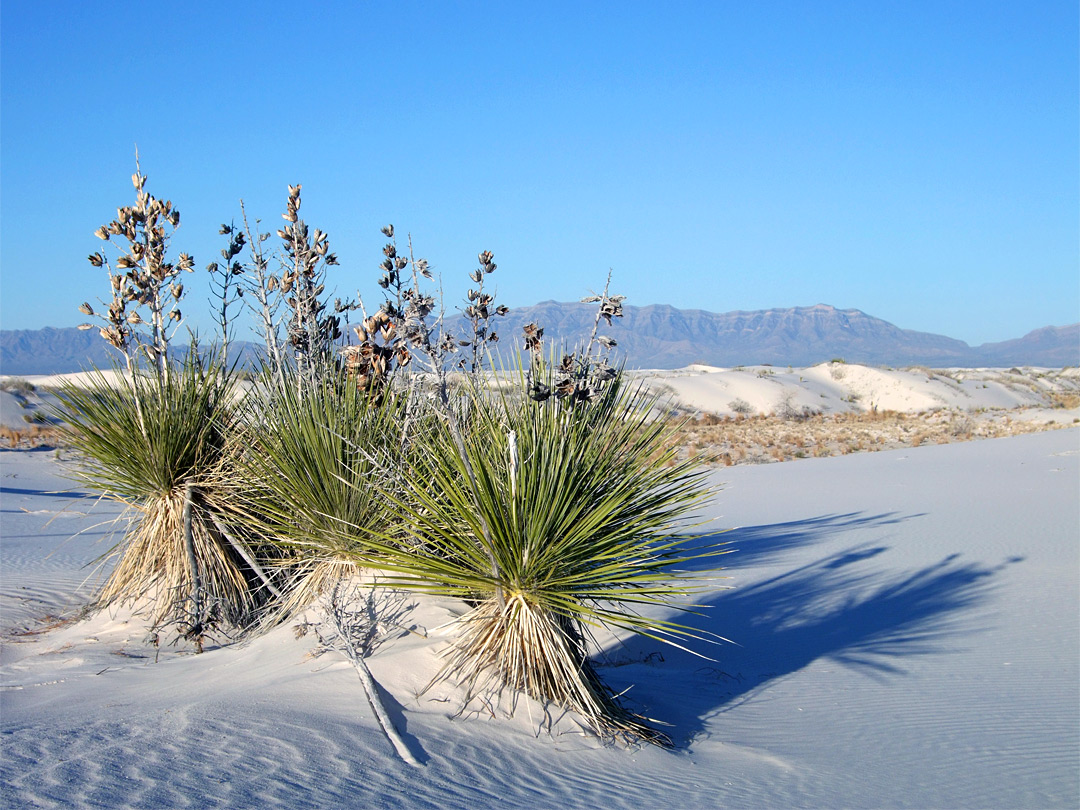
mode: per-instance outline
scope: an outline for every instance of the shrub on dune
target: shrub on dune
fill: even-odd
[[[410,456],[397,503],[414,543],[404,546],[374,532],[366,532],[392,582],[414,589],[465,598],[476,606],[463,618],[442,676],[460,679],[477,692],[505,687],[578,711],[598,733],[666,744],[666,737],[624,708],[590,663],[587,643],[595,627],[619,628],[669,641],[699,635],[686,626],[638,609],[667,604],[694,591],[693,576],[671,568],[690,558],[677,529],[706,492],[693,462],[672,463],[673,452],[663,450],[669,427],[648,418],[649,404],[616,377],[590,402],[551,399],[540,404],[526,397],[475,392],[469,399],[469,419],[458,443],[446,422],[421,438],[421,448]],[[712,548],[695,551],[691,556],[716,554]]]
[[[76,474],[81,481],[130,506],[135,514],[125,535],[113,549],[117,561],[97,600],[100,606],[149,598],[146,609],[153,625],[176,621],[196,640],[216,619],[243,626],[260,599],[236,541],[221,531],[221,466],[231,437],[235,436],[236,392],[230,376],[216,360],[204,364],[193,349],[183,366],[166,375],[117,374],[113,380],[98,372],[85,386],[65,385],[58,392],[67,440],[85,456]]]
[[[309,604],[322,593],[366,564],[367,555],[355,536],[358,529],[384,532],[400,522],[394,504],[382,494],[397,474],[394,466],[402,451],[403,402],[385,391],[381,397],[361,390],[339,370],[326,367],[315,383],[299,387],[288,380],[284,387],[270,382],[250,401],[257,403],[258,413],[252,408],[245,433],[244,450],[237,461],[231,509],[249,529],[285,552],[279,563],[287,570],[279,615],[286,615]]]

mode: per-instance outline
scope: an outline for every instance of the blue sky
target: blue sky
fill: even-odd
[[[303,216],[326,232],[342,263],[332,278],[340,293],[376,302],[382,226],[391,221],[443,275],[448,305],[457,306],[479,250],[495,251],[499,299],[510,306],[577,298],[602,286],[609,267],[630,304],[662,303],[721,312],[825,303],[864,311],[905,328],[948,334],[976,345],[1080,320],[1080,107],[1077,3],[1040,2],[606,2],[89,3],[4,1],[0,13],[0,327],[11,329],[77,325],[79,303],[107,296],[107,279],[84,260],[101,245],[92,232],[131,200],[136,143],[151,194],[172,199],[183,215],[173,250],[192,252],[200,269],[224,246],[216,228],[247,210],[276,230],[289,183],[303,183]],[[187,318],[208,329],[205,270],[188,280]]]

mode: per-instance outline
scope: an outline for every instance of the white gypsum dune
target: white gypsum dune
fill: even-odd
[[[461,690],[450,685],[423,690],[439,666],[445,639],[439,628],[467,608],[449,600],[408,597],[387,637],[367,661],[383,692],[390,716],[421,767],[403,763],[379,729],[353,668],[341,654],[321,651],[315,632],[285,626],[243,645],[223,645],[198,656],[173,648],[154,650],[140,621],[122,612],[103,614],[40,635],[5,638],[0,672],[0,783],[7,806],[414,807],[1075,807],[1080,802],[1080,432],[1076,428],[995,440],[734,468],[711,473],[720,489],[708,509],[736,551],[722,559],[729,575],[701,598],[697,624],[734,642],[703,650],[716,660],[704,660],[644,639],[611,643],[597,657],[604,679],[625,689],[628,705],[645,715],[669,722],[676,750],[628,750],[603,745],[556,709],[521,700],[511,719],[503,705],[473,703],[461,712]],[[81,512],[85,498],[49,494],[61,485],[48,453],[3,452],[2,626],[26,628],[28,615],[17,606],[23,585],[43,613],[69,609],[72,586],[98,551],[88,536],[61,546],[67,536],[99,519]],[[45,517],[77,505],[46,527]]]

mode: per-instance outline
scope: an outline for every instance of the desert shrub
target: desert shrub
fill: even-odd
[[[220,227],[229,244],[208,268],[220,301],[216,314],[227,347],[233,306],[242,301],[256,316],[268,363],[247,409],[237,404],[235,382],[221,355],[204,362],[194,344],[181,368],[169,359],[170,330],[181,324],[179,275],[194,266],[187,253],[171,263],[165,254],[180,213],[146,192],[146,177],[136,168],[136,202],[95,233],[119,249],[115,259],[93,252],[88,261],[107,270],[113,299],[100,314],[87,302],[80,310],[101,320],[100,335],[125,355],[126,371],[115,384],[100,374],[84,388],[64,387],[58,392],[69,441],[87,457],[79,479],[130,505],[135,518],[113,551],[118,559],[97,603],[139,602],[156,627],[171,623],[198,644],[215,626],[248,626],[273,594],[281,616],[360,567],[374,569],[385,582],[466,599],[473,609],[463,617],[442,677],[459,678],[475,690],[514,690],[579,711],[598,733],[663,743],[667,738],[625,708],[590,664],[590,639],[597,628],[619,628],[673,643],[706,635],[640,608],[671,604],[684,610],[696,576],[671,570],[680,562],[721,553],[716,545],[690,551],[680,533],[690,512],[707,495],[699,461],[679,461],[668,421],[651,418],[658,403],[632,388],[606,358],[615,341],[599,333],[600,323],[622,315],[622,297],[604,292],[583,300],[598,304],[593,332],[582,351],[541,361],[542,326],[528,324],[524,336],[530,359],[513,386],[492,391],[483,383],[498,317],[508,312],[483,285],[496,267],[491,252],[482,251],[463,313],[469,333],[453,333],[421,280],[432,278],[428,263],[398,246],[388,225],[379,282],[387,298],[356,327],[357,346],[340,347],[343,320],[363,302],[327,302],[325,269],[336,264],[326,234],[299,219],[301,186],[290,186],[276,272],[257,221]],[[397,374],[415,359],[428,378]]]
[[[753,407],[746,401],[740,398],[737,398],[728,403],[728,407],[735,413],[740,416],[748,416],[754,413]]]
[[[0,390],[11,393],[21,397],[30,396],[36,392],[36,387],[26,379],[14,377],[8,378],[0,382]]]
[[[378,531],[368,534],[394,584],[470,600],[476,607],[460,621],[461,629],[442,675],[462,680],[476,692],[507,687],[578,711],[598,732],[663,743],[667,739],[625,709],[600,679],[589,661],[587,639],[596,627],[617,627],[664,640],[696,635],[682,624],[638,613],[639,606],[669,602],[694,590],[687,574],[680,577],[670,568],[692,556],[676,532],[680,520],[707,494],[695,461],[674,462],[674,448],[661,452],[670,429],[661,420],[648,421],[649,404],[617,376],[589,402],[471,394],[468,427],[459,444],[443,421],[421,439],[422,450],[410,456],[403,482],[406,496],[399,505],[415,544],[405,547]],[[550,376],[536,381],[552,389],[556,381]],[[716,554],[713,547],[694,554]]]
[[[235,460],[234,488],[229,501],[239,520],[266,543],[284,550],[276,565],[283,573],[274,618],[290,615],[373,561],[357,538],[366,531],[393,532],[401,522],[393,496],[400,458],[404,451],[405,408],[409,396],[387,391],[377,394],[360,389],[345,373],[324,367],[315,385],[277,387],[269,374],[248,402],[252,402],[244,432],[243,450]]]
[[[224,466],[237,435],[237,391],[223,355],[212,351],[203,357],[194,338],[181,365],[170,359],[170,341],[183,319],[179,306],[185,290],[179,275],[193,270],[193,257],[183,252],[175,262],[168,257],[168,245],[181,220],[174,204],[151,196],[136,156],[135,204],[117,208],[117,217],[94,233],[116,250],[113,260],[103,250],[89,255],[90,265],[107,271],[112,299],[103,312],[84,302],[79,311],[104,322],[99,334],[125,356],[125,369],[112,380],[100,371],[84,386],[63,385],[55,392],[60,402],[55,414],[64,422],[63,436],[85,456],[75,475],[79,480],[130,506],[134,516],[122,538],[110,552],[117,560],[97,599],[99,607],[118,602],[134,603],[149,616],[153,627],[174,626],[201,649],[203,636],[213,629],[247,625],[264,594],[256,580],[260,569],[241,532],[228,526],[222,507]]]
[[[239,550],[221,529],[221,465],[232,437],[236,436],[235,407],[236,393],[230,377],[217,361],[204,365],[194,350],[182,366],[167,375],[117,375],[114,381],[99,372],[84,386],[61,386],[57,391],[63,435],[85,458],[74,474],[79,481],[131,506],[133,517],[128,529],[110,553],[116,557],[115,566],[98,597],[98,605],[146,600],[140,607],[154,626],[173,625],[197,643],[215,626],[246,624],[259,601],[256,586]]]

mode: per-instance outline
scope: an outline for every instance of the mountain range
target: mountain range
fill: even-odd
[[[618,355],[635,368],[677,368],[694,363],[721,366],[765,364],[807,366],[841,357],[848,362],[890,366],[923,365],[941,367],[1080,366],[1080,324],[1038,329],[1018,339],[972,347],[960,340],[936,334],[906,330],[855,309],[842,310],[821,304],[809,307],[716,313],[657,305],[638,307],[623,305],[624,317],[614,319],[610,327],[601,321],[600,332],[618,342]],[[0,374],[15,375],[65,373],[94,366],[109,367],[112,352],[96,331],[49,327],[37,330],[0,330]],[[545,329],[545,337],[568,346],[584,344],[592,332],[596,316],[596,305],[550,301],[514,309],[494,322],[503,347],[518,347],[522,326],[533,321]],[[252,354],[254,346],[241,344],[238,348]]]

